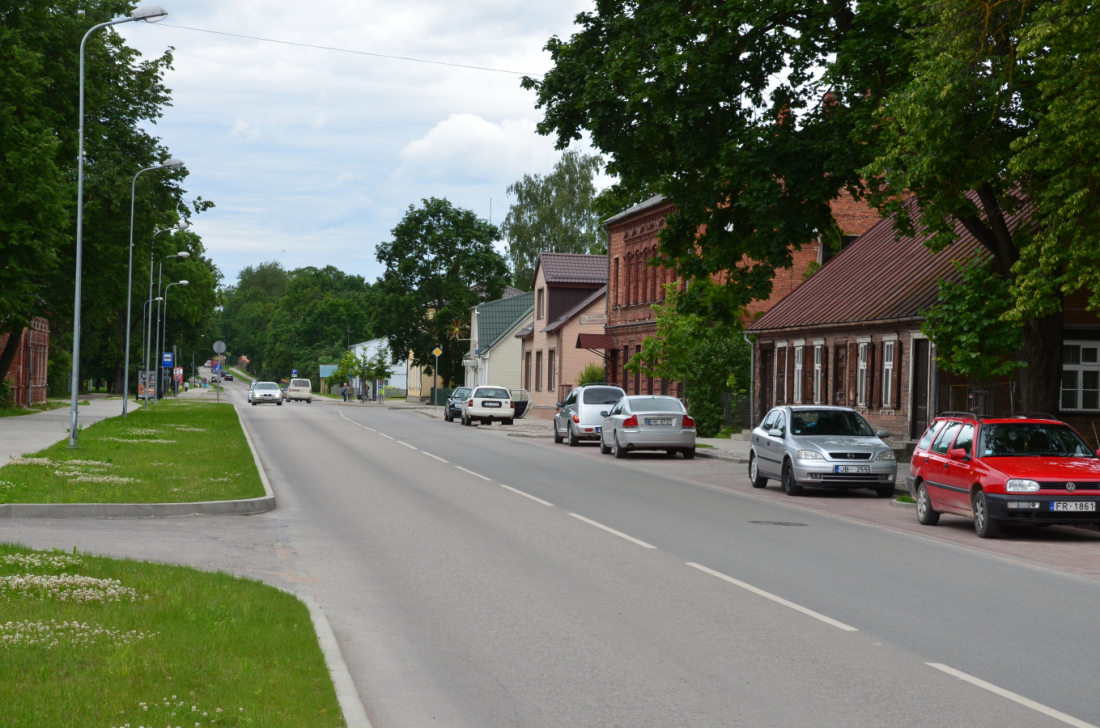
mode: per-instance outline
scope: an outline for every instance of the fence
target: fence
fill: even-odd
[[[736,394],[722,392],[721,397],[721,403],[723,415],[723,425],[736,429],[752,429],[750,399],[748,395]]]
[[[431,396],[430,401],[433,406],[441,406],[445,405],[450,396],[453,392],[455,388],[437,388],[433,387],[431,390]]]

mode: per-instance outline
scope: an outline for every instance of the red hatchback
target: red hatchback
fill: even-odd
[[[972,518],[978,535],[983,538],[995,537],[1003,523],[1036,525],[1100,523],[1100,457],[1072,427],[1044,414],[1017,414],[987,418],[970,413],[948,412],[936,418],[917,445],[912,457],[907,484],[917,504],[918,519],[922,525],[936,525],[942,512]]]

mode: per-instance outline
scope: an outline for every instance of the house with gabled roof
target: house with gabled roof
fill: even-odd
[[[533,311],[534,293],[517,292],[498,300],[482,303],[471,310],[470,350],[464,357],[465,386],[492,385],[515,389],[520,388],[520,365],[522,354],[522,343],[514,337],[518,331],[531,324]]]

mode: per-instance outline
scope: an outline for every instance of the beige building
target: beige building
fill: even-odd
[[[589,364],[604,366],[603,352],[582,348],[581,334],[603,334],[607,319],[606,302],[607,256],[554,253],[542,253],[536,265],[533,280],[533,324],[514,335],[522,341],[522,386],[530,393],[534,416],[551,419],[556,411],[556,402],[561,401],[573,386],[580,371]]]

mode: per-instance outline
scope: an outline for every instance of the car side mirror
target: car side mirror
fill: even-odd
[[[949,451],[948,457],[953,460],[965,460],[968,456],[967,451],[962,448],[954,448]]]
[[[601,411],[600,414],[601,417],[605,417],[605,418],[609,416],[609,411]]]
[[[885,430],[879,430],[875,433],[876,437],[881,439],[890,437],[889,431]]]
[[[558,402],[557,402],[555,406],[560,409],[561,408],[564,406],[564,403],[560,401]]]
[[[774,428],[768,431],[768,436],[779,438],[784,436],[784,431],[780,429]]]

